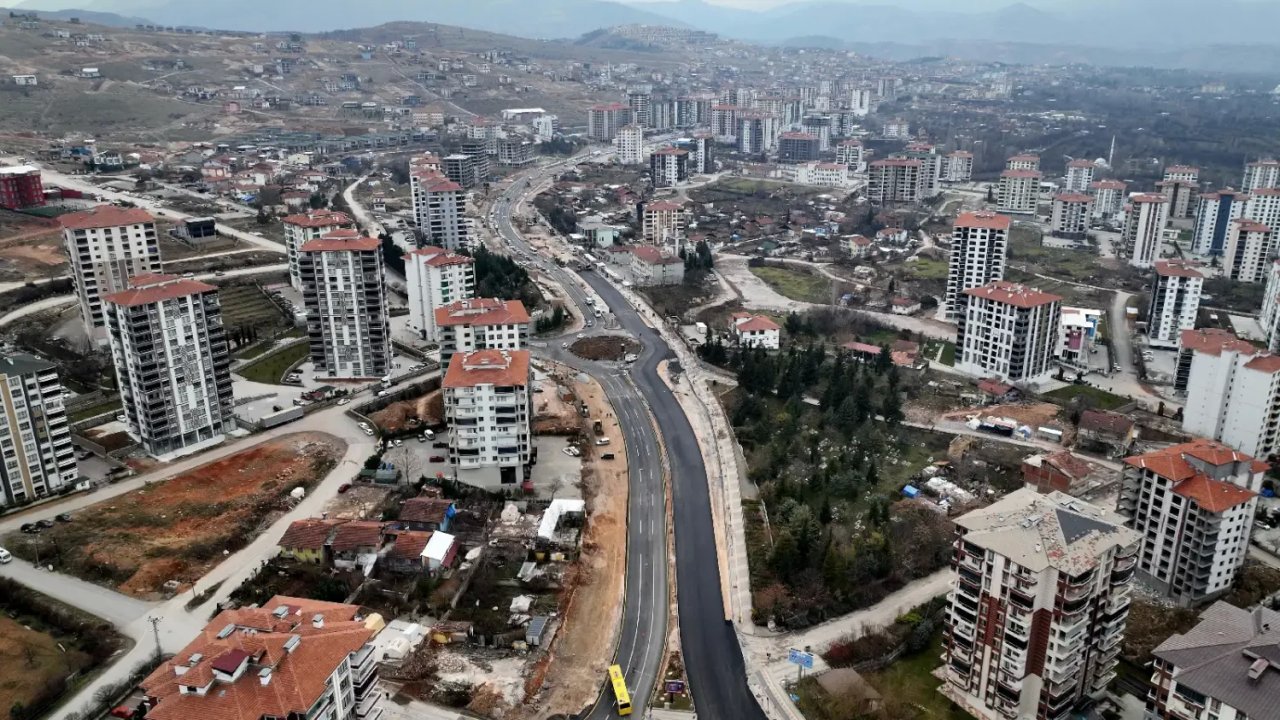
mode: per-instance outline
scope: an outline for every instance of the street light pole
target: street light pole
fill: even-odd
[[[162,656],[162,651],[160,637],[158,631],[158,625],[162,618],[152,616],[148,616],[147,619],[151,624],[153,628],[154,639],[156,648],[156,659],[159,660]]]

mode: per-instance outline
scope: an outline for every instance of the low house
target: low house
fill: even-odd
[[[641,287],[647,287],[682,284],[684,278],[684,260],[677,256],[663,253],[658,248],[650,246],[638,246],[632,249],[630,269],[633,283]]]
[[[869,254],[873,246],[873,244],[871,240],[862,235],[852,235],[845,239],[844,244],[845,250],[851,258],[862,258]]]
[[[1035,487],[1041,494],[1056,491],[1074,495],[1084,492],[1103,479],[1099,468],[1066,450],[1055,453],[1040,453],[1024,458],[1021,467],[1021,472],[1024,482]]]
[[[433,534],[429,531],[404,530],[396,533],[393,543],[382,558],[383,568],[390,572],[408,574],[425,573],[428,568],[423,554]]]
[[[414,497],[402,503],[398,520],[400,527],[417,531],[448,531],[452,519],[456,513],[456,508],[450,500],[434,497]]]
[[[367,575],[371,572],[384,542],[384,523],[377,521],[350,521],[338,527],[330,543],[333,565],[338,568],[351,569],[358,567]]]
[[[732,318],[731,332],[737,345],[745,347],[758,347],[766,349],[778,349],[780,345],[780,326],[768,317],[761,315],[755,315],[748,313],[735,313]]]
[[[892,313],[899,315],[912,315],[921,311],[921,304],[919,300],[901,296],[897,296],[892,299],[890,304]]]
[[[297,561],[316,564],[325,564],[328,550],[334,534],[339,526],[343,525],[347,521],[334,519],[307,518],[295,521],[289,526],[278,542],[279,554]]]
[[[979,381],[977,386],[985,404],[997,404],[1017,401],[1020,397],[1020,392],[1013,386],[995,379],[988,378]]]
[[[431,537],[422,551],[422,557],[426,560],[428,572],[435,573],[451,568],[456,560],[458,549],[458,544],[454,536],[441,531],[431,533]]]
[[[1120,457],[1127,454],[1137,437],[1137,427],[1134,421],[1119,413],[1102,410],[1087,410],[1082,413],[1078,423],[1076,447],[1097,450],[1107,453],[1111,457]]]
[[[883,699],[879,692],[872,686],[856,671],[851,668],[835,668],[817,675],[815,679],[824,694],[832,698],[839,698],[846,703],[851,715],[859,717],[873,715],[879,711],[883,704]]]
[[[876,362],[886,347],[854,341],[842,345],[841,347],[849,352],[853,359],[863,362]],[[895,351],[890,348],[890,356],[893,364],[903,368],[913,366],[917,358],[917,354],[905,351]]]

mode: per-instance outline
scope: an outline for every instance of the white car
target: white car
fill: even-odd
[[[351,400],[349,398],[343,397],[338,400],[336,404],[340,406],[348,404]]]
[[[601,437],[596,439],[595,444],[598,446],[602,446],[610,444],[610,438],[606,437]]]
[[[11,562],[13,557],[11,553],[4,548],[0,547],[0,564],[6,564]]]
[[[362,428],[363,432],[368,436],[372,437],[374,435],[373,431],[369,428],[365,427],[367,428]]]

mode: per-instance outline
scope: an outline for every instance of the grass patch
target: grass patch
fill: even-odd
[[[1089,385],[1067,385],[1044,394],[1045,398],[1065,406],[1077,398],[1083,397],[1088,399],[1091,407],[1106,410],[1112,410],[1128,403],[1129,399]]]
[[[947,366],[954,366],[955,362],[956,348],[955,344],[947,341],[934,340],[930,340],[925,343],[923,351],[925,357],[931,362],[935,361]]]
[[[949,270],[948,263],[943,261],[925,257],[917,257],[916,259],[903,264],[903,269],[908,279],[917,280],[946,280]]]
[[[280,384],[282,378],[287,371],[296,364],[307,357],[309,353],[309,342],[303,341],[288,345],[237,370],[235,372],[248,380],[268,384]]]
[[[934,634],[933,642],[926,651],[910,656],[905,656],[880,672],[867,674],[866,679],[886,698],[917,711],[916,716],[947,720],[971,720],[969,716],[936,690],[943,683],[932,675],[932,671],[941,664],[939,658],[942,652],[942,632]]]
[[[305,331],[301,328],[294,328],[282,334],[250,345],[234,353],[234,358],[246,360],[257,358],[276,348],[279,341],[290,339],[299,339],[305,337]]]
[[[224,325],[229,329],[240,327],[253,327],[259,329],[282,325],[286,319],[279,309],[261,289],[254,285],[225,285],[219,289],[218,295],[223,317]]]
[[[759,266],[750,268],[751,272],[780,294],[792,300],[817,304],[831,304],[832,287],[830,280],[820,275],[789,267]]]
[[[123,406],[119,397],[115,398],[82,408],[78,409],[73,412],[68,413],[69,422],[77,422],[120,409]]]

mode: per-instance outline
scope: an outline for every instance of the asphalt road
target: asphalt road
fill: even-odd
[[[614,662],[622,667],[634,705],[643,707],[652,693],[664,651],[667,632],[668,600],[666,507],[661,449],[654,424],[639,390],[619,365],[586,361],[560,348],[559,338],[552,338],[545,347],[535,351],[597,378],[616,413],[626,448],[629,470],[628,528],[625,602]],[[516,181],[494,204],[498,232],[519,252],[534,253],[511,223],[511,210],[530,185]],[[585,292],[563,269],[548,263],[544,272],[564,287],[584,318],[592,312]],[[612,693],[603,677],[600,699],[586,717],[598,720],[615,716]],[[537,177],[549,172],[545,169],[533,172],[529,177]]]
[[[663,500],[661,493],[661,461],[654,437],[651,451],[647,437],[653,431],[636,395],[649,407],[665,445],[673,486],[677,596],[684,662],[698,713],[704,717],[764,720],[765,716],[748,687],[743,656],[734,628],[725,620],[706,471],[693,430],[674,395],[657,374],[660,361],[674,358],[672,351],[617,290],[593,271],[580,275],[606,303],[625,332],[642,342],[642,350],[623,378],[611,373],[601,376],[596,370],[563,357],[566,362],[592,373],[602,381],[627,436],[632,491],[628,531],[628,568],[627,597],[617,662],[624,667],[636,704],[643,702],[652,686],[649,664],[656,666],[663,650],[665,632],[637,631],[637,627],[664,627],[665,615],[660,624],[657,599],[666,594]],[[494,203],[498,230],[518,251],[533,252],[510,223],[511,209],[530,186],[549,173],[544,169],[525,176],[530,182],[517,181]],[[585,318],[590,311],[585,294],[568,270],[550,264],[544,272],[564,287]],[[588,717],[601,718],[613,714],[603,700]],[[637,652],[642,662],[637,681],[633,681]],[[560,354],[552,341],[551,354]],[[653,566],[652,576],[643,570]]]

